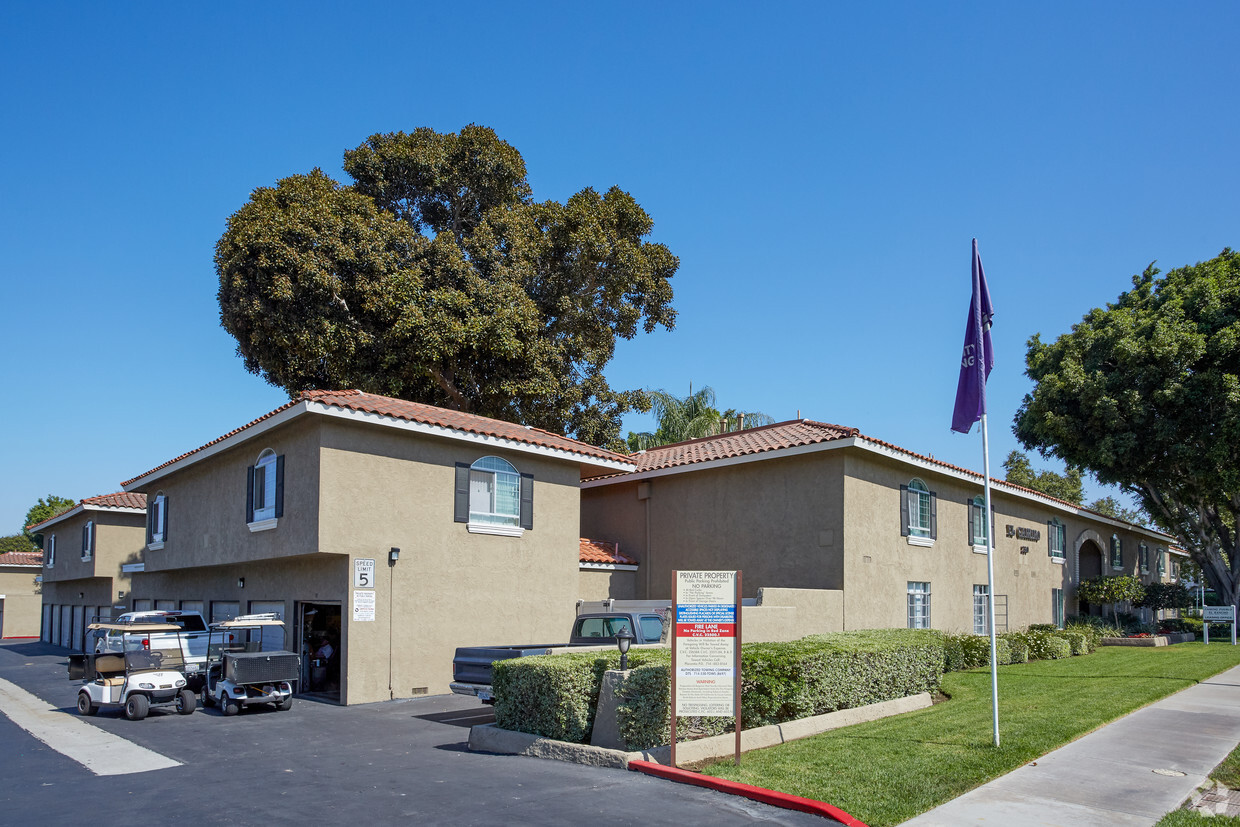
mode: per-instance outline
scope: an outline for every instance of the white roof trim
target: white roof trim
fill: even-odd
[[[39,534],[44,527],[50,526],[78,515],[86,511],[117,513],[145,514],[147,510],[136,508],[79,503],[71,509],[47,520],[39,524]]]
[[[639,565],[621,564],[609,564],[580,561],[579,566],[580,570],[611,571],[639,571]]]
[[[936,461],[916,457],[902,449],[892,448],[861,436],[837,439],[806,445],[775,449],[747,455],[697,462],[669,468],[657,469],[601,479],[582,481],[581,489],[640,481],[658,477],[737,465],[751,462],[782,458],[845,448],[857,448],[901,462],[919,469],[981,486],[982,474],[954,468]],[[1013,487],[1003,481],[992,478],[992,484],[1007,495],[1035,502],[1063,513],[1144,534],[1165,543],[1174,542],[1174,538],[1156,530],[1142,527],[1084,509],[1071,506],[1042,494]]]
[[[155,481],[261,435],[303,414],[310,413],[395,428],[401,430],[560,459],[615,471],[631,470],[634,464],[591,457],[583,453],[532,445],[509,439],[470,433],[465,431],[406,420],[391,416],[347,409],[313,400],[302,400],[290,407],[262,421],[241,430],[211,445],[196,451],[166,466],[134,479],[123,488],[127,492],[147,486]]]

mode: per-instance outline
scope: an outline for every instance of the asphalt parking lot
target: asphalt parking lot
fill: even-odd
[[[788,825],[832,823],[817,817],[628,772],[530,758],[472,753],[467,749],[468,725],[490,721],[490,711],[471,699],[448,695],[347,707],[299,699],[289,713],[263,708],[226,718],[215,708],[180,717],[170,707],[156,708],[145,721],[129,722],[117,711],[105,711],[92,718],[79,717],[75,708],[77,683],[67,679],[67,650],[41,643],[13,642],[0,645],[0,678],[38,697],[62,713],[181,763],[178,767],[101,777],[43,743],[0,714],[0,777],[6,778],[0,797],[4,821],[42,824],[152,818],[157,823],[185,820],[208,825],[386,823],[449,824],[650,824],[719,825],[761,823]]]

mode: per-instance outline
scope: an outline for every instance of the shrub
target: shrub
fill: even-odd
[[[936,690],[941,679],[944,659],[942,634],[929,630],[872,630],[812,636],[788,643],[754,643],[742,648],[742,721],[747,729]],[[642,749],[667,743],[670,737],[668,665],[654,664],[633,671],[620,689],[619,729],[629,749]],[[685,721],[701,734],[722,733],[733,727],[733,721],[726,717]]]
[[[1009,648],[1009,658],[1008,663],[1013,664],[1026,663],[1029,659],[1029,648],[1023,634],[1019,632],[1009,632],[1000,636],[1007,644]]]
[[[945,634],[944,639],[944,672],[952,672],[989,665],[990,644],[989,637],[970,634]],[[997,635],[996,640],[996,660],[1001,665],[1012,663],[1012,653],[1010,643],[1003,635]]]
[[[1028,626],[1028,631],[1053,632],[1058,631],[1058,627],[1053,624],[1032,624]]]
[[[1094,650],[1090,648],[1087,636],[1084,633],[1073,630],[1066,629],[1055,633],[1055,635],[1067,641],[1070,647],[1070,654],[1075,656],[1088,654]]]
[[[1036,631],[1028,631],[1022,634],[1028,646],[1030,660],[1060,659],[1070,657],[1072,650],[1068,641],[1056,633]]]

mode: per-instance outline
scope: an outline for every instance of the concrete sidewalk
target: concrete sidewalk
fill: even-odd
[[[1209,773],[1240,743],[1240,667],[1236,667],[1137,711],[906,823],[912,827],[975,825],[1002,825],[1006,827],[1075,827],[1128,825],[1148,827],[1182,804],[1206,780]]]

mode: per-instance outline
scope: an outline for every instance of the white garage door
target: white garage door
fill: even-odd
[[[262,644],[264,652],[286,648],[286,630],[278,627],[264,627],[262,633]],[[251,601],[249,610],[250,614],[267,613],[275,613],[281,620],[285,620],[285,604],[281,601]]]

